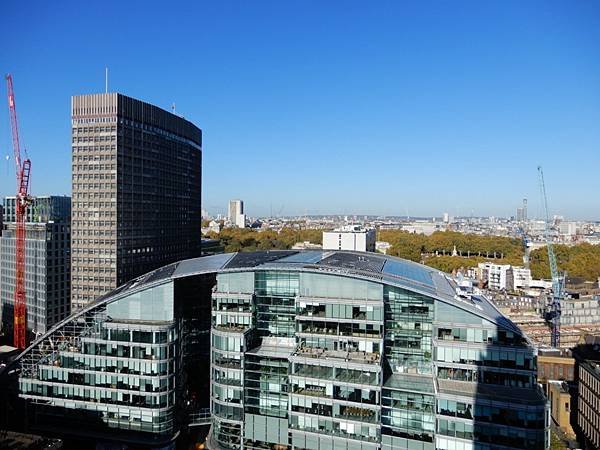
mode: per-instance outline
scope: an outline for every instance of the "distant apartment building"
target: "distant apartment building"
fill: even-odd
[[[207,227],[202,227],[202,232],[203,234],[210,233],[216,233],[216,234],[220,233],[222,227],[220,222],[215,220],[211,220],[208,225]]]
[[[116,93],[72,96],[72,182],[73,204],[72,239],[72,304],[75,309],[81,308],[98,297],[137,276],[177,260],[199,256],[201,251],[201,130],[189,121],[150,104]]]
[[[517,208],[516,213],[516,221],[520,222],[527,221],[527,199],[525,198],[524,197],[522,207]]]
[[[489,262],[479,263],[478,267],[480,271],[481,280],[487,285],[488,289],[495,290],[513,290],[513,274],[511,265],[501,264],[497,264]]]
[[[423,222],[412,222],[410,223],[401,225],[401,229],[410,233],[421,234],[428,236],[432,234],[436,231],[446,230],[447,223]]]
[[[516,216],[515,218],[517,222],[519,222],[523,221],[524,213],[523,208],[517,208],[516,212]]]
[[[577,224],[576,222],[568,221],[562,221],[559,225],[559,230],[561,235],[567,238],[571,238],[577,235]]]
[[[592,448],[596,449],[600,448],[600,361],[592,360],[584,360],[579,362],[578,373],[578,397],[577,426],[584,436],[585,444],[584,448]]]
[[[530,288],[532,279],[531,270],[527,268],[512,266],[513,284],[513,288],[516,290],[525,290]]]
[[[235,225],[239,228],[245,228],[246,226],[246,215],[244,214],[238,214],[236,217]]]
[[[376,244],[376,230],[365,228],[359,225],[346,225],[332,231],[323,231],[323,250],[345,250],[369,252],[375,252]]]
[[[28,209],[26,228],[25,257],[25,280],[27,315],[27,327],[30,333],[35,334],[44,333],[56,323],[70,314],[70,198],[63,196],[41,196],[33,198],[33,203]],[[6,197],[4,204],[8,214],[3,226],[2,237],[0,237],[0,295],[2,328],[8,336],[12,334],[14,315],[15,263],[15,240],[16,228],[14,210],[15,197]]]
[[[244,214],[244,206],[243,201],[238,199],[233,199],[235,200],[230,200],[229,205],[228,218],[229,216],[230,221],[235,222],[235,218],[240,214]]]

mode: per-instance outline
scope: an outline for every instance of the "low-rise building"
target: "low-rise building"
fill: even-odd
[[[599,324],[600,324],[600,302],[597,297],[587,296],[586,297],[576,298],[563,298],[561,301],[561,315],[560,319],[561,325]]]
[[[214,233],[219,234],[222,228],[220,221],[212,220],[211,220],[208,225],[207,227],[202,227],[201,232],[202,230],[202,234],[206,234],[211,232]]]
[[[529,289],[532,280],[531,271],[529,268],[513,266],[512,268],[513,280],[513,286],[515,290],[520,290]]]
[[[507,264],[497,264],[490,262],[483,263],[479,263],[478,266],[483,281],[490,290],[513,290],[513,277],[512,266]]]
[[[552,419],[557,426],[569,437],[573,437],[576,436],[570,423],[571,417],[571,395],[569,391],[569,387],[566,382],[556,381],[550,381],[548,384],[548,395],[550,402],[550,410]]]
[[[364,228],[360,225],[346,225],[332,231],[323,231],[323,250],[344,250],[370,252],[375,252],[376,234],[376,230]]]
[[[546,355],[541,349],[537,360],[538,375],[538,381],[543,384],[547,384],[550,380],[573,382],[575,378],[575,360],[573,357],[566,355],[561,355],[559,351],[554,350]]]
[[[576,222],[568,221],[562,221],[559,225],[559,229],[561,236],[567,239],[572,239],[577,233],[577,224]]]

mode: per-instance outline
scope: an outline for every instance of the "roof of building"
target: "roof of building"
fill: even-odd
[[[253,269],[298,270],[318,272],[363,278],[372,281],[388,284],[434,297],[474,313],[494,323],[522,335],[521,330],[507,318],[484,296],[458,296],[457,285],[451,276],[433,268],[397,257],[368,252],[311,250],[306,251],[278,250],[273,251],[244,252],[218,255],[187,260],[177,263],[172,277],[177,278],[197,274],[218,271],[232,271]],[[157,280],[152,276],[154,272],[143,277],[142,283]]]
[[[296,270],[357,278],[390,285],[432,297],[477,315],[497,325],[521,335],[522,331],[506,317],[484,296],[463,296],[458,294],[457,284],[451,276],[433,268],[397,257],[369,252],[310,250],[306,251],[286,250],[246,252],[213,255],[179,261],[155,270],[130,281],[97,299],[75,314],[82,314],[104,303],[115,300],[134,292],[175,279],[191,276],[225,271],[274,270]],[[69,316],[49,330],[48,335],[73,318]]]
[[[0,354],[3,354],[12,352],[16,350],[18,350],[18,348],[7,345],[1,345],[0,348]]]
[[[589,359],[581,361],[580,362],[580,367],[584,369],[589,373],[595,377],[595,378],[600,379],[600,360],[594,360]]]

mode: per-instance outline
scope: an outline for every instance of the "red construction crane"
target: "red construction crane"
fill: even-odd
[[[16,171],[16,198],[15,202],[16,224],[15,255],[16,268],[15,277],[14,304],[14,346],[24,350],[26,344],[26,313],[25,270],[25,221],[27,209],[31,202],[31,198],[29,194],[29,183],[31,167],[31,161],[27,158],[21,162],[21,158],[17,117],[12,77],[9,73],[6,77],[8,89],[8,101],[13,143],[14,156]]]

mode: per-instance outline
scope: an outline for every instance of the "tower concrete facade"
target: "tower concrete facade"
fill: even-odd
[[[116,93],[107,93],[76,96],[72,97],[72,182],[73,204],[72,239],[72,307],[78,309],[130,279],[171,262],[200,255],[201,237],[201,130],[189,121],[147,103]]]

